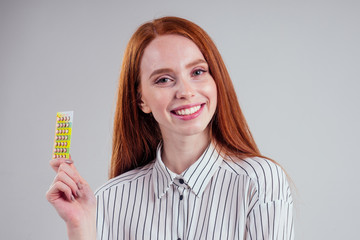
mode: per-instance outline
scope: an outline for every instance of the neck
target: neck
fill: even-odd
[[[201,134],[182,137],[176,136],[171,137],[167,136],[163,136],[163,142],[162,159],[165,165],[173,172],[177,174],[180,174],[193,164],[201,155],[204,151],[208,145],[210,141],[209,133],[203,133]]]

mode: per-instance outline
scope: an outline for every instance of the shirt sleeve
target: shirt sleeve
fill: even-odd
[[[293,213],[293,205],[291,202],[278,200],[279,201],[275,201],[259,204],[257,204],[248,215],[246,226],[246,240],[254,239],[273,240],[294,240]]]
[[[107,197],[105,192],[103,191],[99,191],[96,193],[97,207],[96,218],[96,222],[97,240],[102,240],[107,239],[105,240],[111,239],[109,235],[110,233],[110,227],[109,220],[107,212],[108,207],[107,206]]]
[[[254,239],[271,240],[294,240],[294,234],[293,202],[291,192],[286,175],[279,165],[265,159],[259,159],[258,163],[260,167],[254,180],[257,190],[257,194],[254,198],[247,216],[246,222],[245,237],[246,240]]]

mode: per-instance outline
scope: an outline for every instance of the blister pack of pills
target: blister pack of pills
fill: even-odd
[[[58,112],[56,118],[56,122],[55,135],[53,151],[53,159],[58,158],[69,158],[69,155],[71,143],[72,128],[73,122],[73,111],[69,111],[65,112]]]

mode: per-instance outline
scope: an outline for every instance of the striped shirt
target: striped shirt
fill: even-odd
[[[279,166],[268,160],[261,158],[249,158],[242,160],[232,157],[222,157],[216,150],[213,144],[210,144],[199,159],[180,175],[171,172],[164,164],[161,159],[161,147],[158,148],[156,159],[145,166],[132,170],[110,180],[96,191],[97,205],[97,236],[99,240],[116,239],[162,239],[166,240],[219,239],[294,239],[293,216],[293,203],[289,186],[285,174]]]

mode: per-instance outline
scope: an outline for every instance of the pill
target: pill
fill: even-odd
[[[55,137],[53,148],[53,157],[56,158],[70,157],[69,156],[71,142],[72,124],[73,111],[68,111],[70,112],[57,112],[56,118]]]

